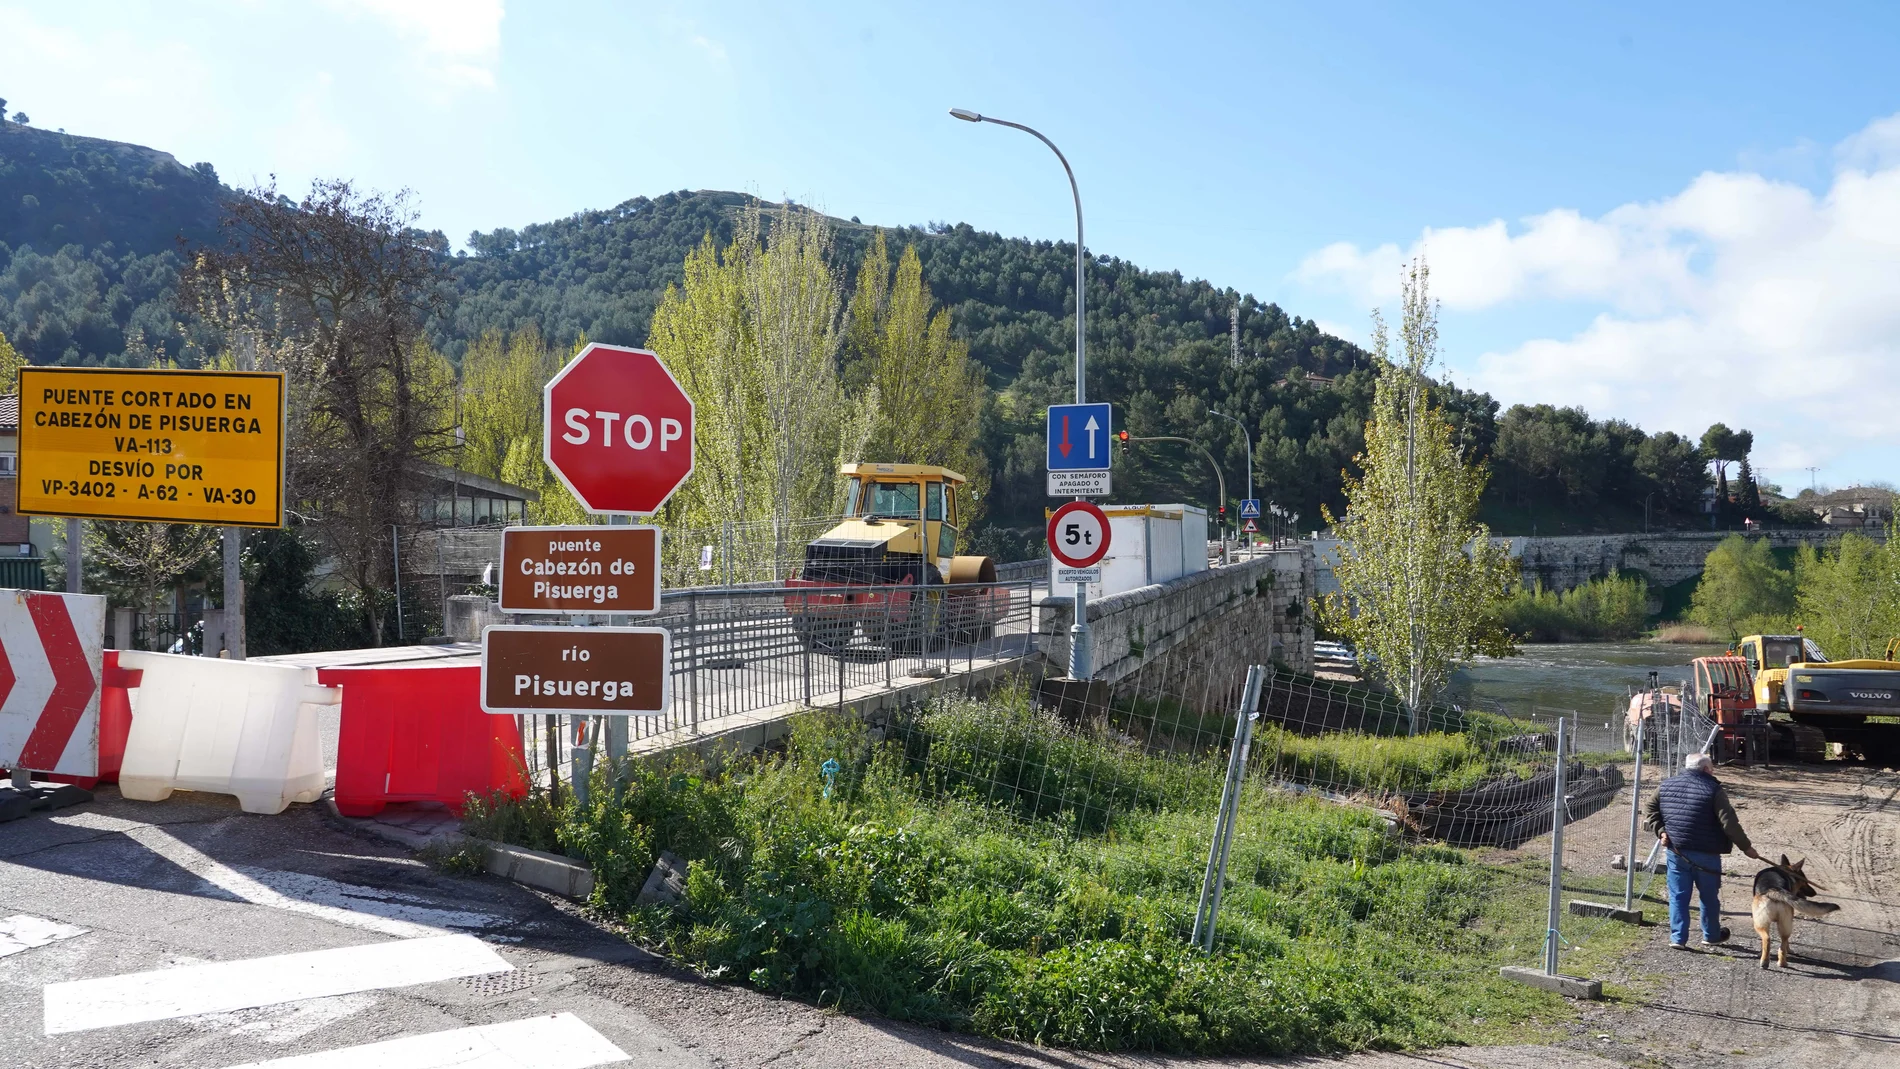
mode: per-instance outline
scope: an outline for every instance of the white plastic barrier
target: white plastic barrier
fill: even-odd
[[[317,706],[338,704],[340,691],[316,684],[315,669],[241,661],[122,650],[120,667],[144,672],[139,688],[132,692],[133,717],[118,785],[123,797],[147,801],[162,801],[176,788],[236,795],[245,812],[271,814],[282,812],[291,802],[313,802],[320,797],[326,783],[317,726]]]

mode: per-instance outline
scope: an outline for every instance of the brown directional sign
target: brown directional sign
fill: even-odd
[[[486,713],[571,713],[597,715],[652,715],[666,712],[670,695],[670,636],[664,629],[615,627],[550,627],[495,625],[484,630],[481,679],[481,705]]]
[[[660,531],[654,526],[553,526],[506,528],[503,535],[499,604],[504,613],[595,613],[650,614],[658,611],[660,596]]]

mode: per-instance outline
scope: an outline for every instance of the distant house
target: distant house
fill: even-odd
[[[1892,520],[1892,509],[1873,502],[1855,502],[1847,504],[1836,504],[1816,506],[1813,510],[1822,524],[1830,527],[1855,528],[1884,525]]]
[[[37,558],[31,539],[31,519],[16,512],[18,496],[18,457],[19,399],[17,394],[0,396],[0,558]],[[0,585],[7,585],[18,580],[0,573]]]

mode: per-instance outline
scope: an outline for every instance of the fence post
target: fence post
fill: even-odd
[[[1561,883],[1563,864],[1563,834],[1565,821],[1567,764],[1566,756],[1567,720],[1561,715],[1558,719],[1552,806],[1552,852],[1544,962],[1544,971],[1547,976],[1557,976],[1558,966]]]
[[[572,725],[574,736],[570,748],[570,785],[574,802],[579,807],[584,809],[588,804],[593,758],[592,745],[598,718],[575,716]]]
[[[1219,864],[1214,885],[1207,932],[1206,951],[1210,954],[1214,948],[1216,923],[1224,888],[1230,850],[1238,820],[1239,810],[1242,799],[1254,725],[1258,717],[1258,705],[1265,667],[1256,665],[1250,669],[1250,686],[1243,700],[1243,730],[1234,786],[1228,806],[1229,810],[1226,830],[1221,843]]]
[[[1203,880],[1203,885],[1191,938],[1195,945],[1211,953],[1215,934],[1215,916],[1218,910],[1220,885],[1224,878],[1228,852],[1227,848],[1238,806],[1240,781],[1244,778],[1246,749],[1250,742],[1252,718],[1256,713],[1262,674],[1261,666],[1250,666],[1242,695],[1215,827]]]
[[[699,595],[695,592],[688,594],[688,614],[687,629],[689,638],[688,677],[689,706],[688,719],[691,732],[697,735],[698,729],[700,700],[698,664],[699,644],[697,600]]]
[[[803,686],[803,701],[806,708],[812,708],[812,679],[811,656],[811,640],[807,636],[798,636],[800,645]]]
[[[1625,857],[1626,876],[1622,908],[1626,911],[1633,909],[1633,893],[1635,868],[1634,851],[1637,843],[1641,809],[1641,794],[1646,717],[1638,714],[1635,732],[1635,753],[1632,777],[1632,794],[1627,849]],[[1652,715],[1656,715],[1656,700],[1660,694],[1652,687],[1646,709]]]

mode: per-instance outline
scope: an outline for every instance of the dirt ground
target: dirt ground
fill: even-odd
[[[1636,953],[1597,971],[1612,996],[1603,1006],[1584,1009],[1568,1048],[1632,1065],[1771,1067],[1900,1067],[1900,780],[1900,773],[1838,764],[1719,771],[1748,833],[1763,857],[1807,858],[1805,870],[1841,910],[1825,922],[1798,920],[1788,969],[1758,969],[1759,946],[1748,914],[1751,880],[1761,866],[1738,853],[1727,858],[1721,901],[1725,923],[1733,932],[1730,944],[1705,950],[1694,933],[1691,953],[1669,949],[1663,880],[1657,877],[1644,904],[1647,938]],[[1566,871],[1610,876],[1609,859],[1625,851],[1630,800],[1626,789],[1613,805],[1566,830]],[[1549,836],[1528,843],[1517,853],[1549,859]],[[1646,769],[1645,792],[1657,782]],[[1643,837],[1639,861],[1651,842]],[[1638,872],[1639,890],[1649,877]]]

